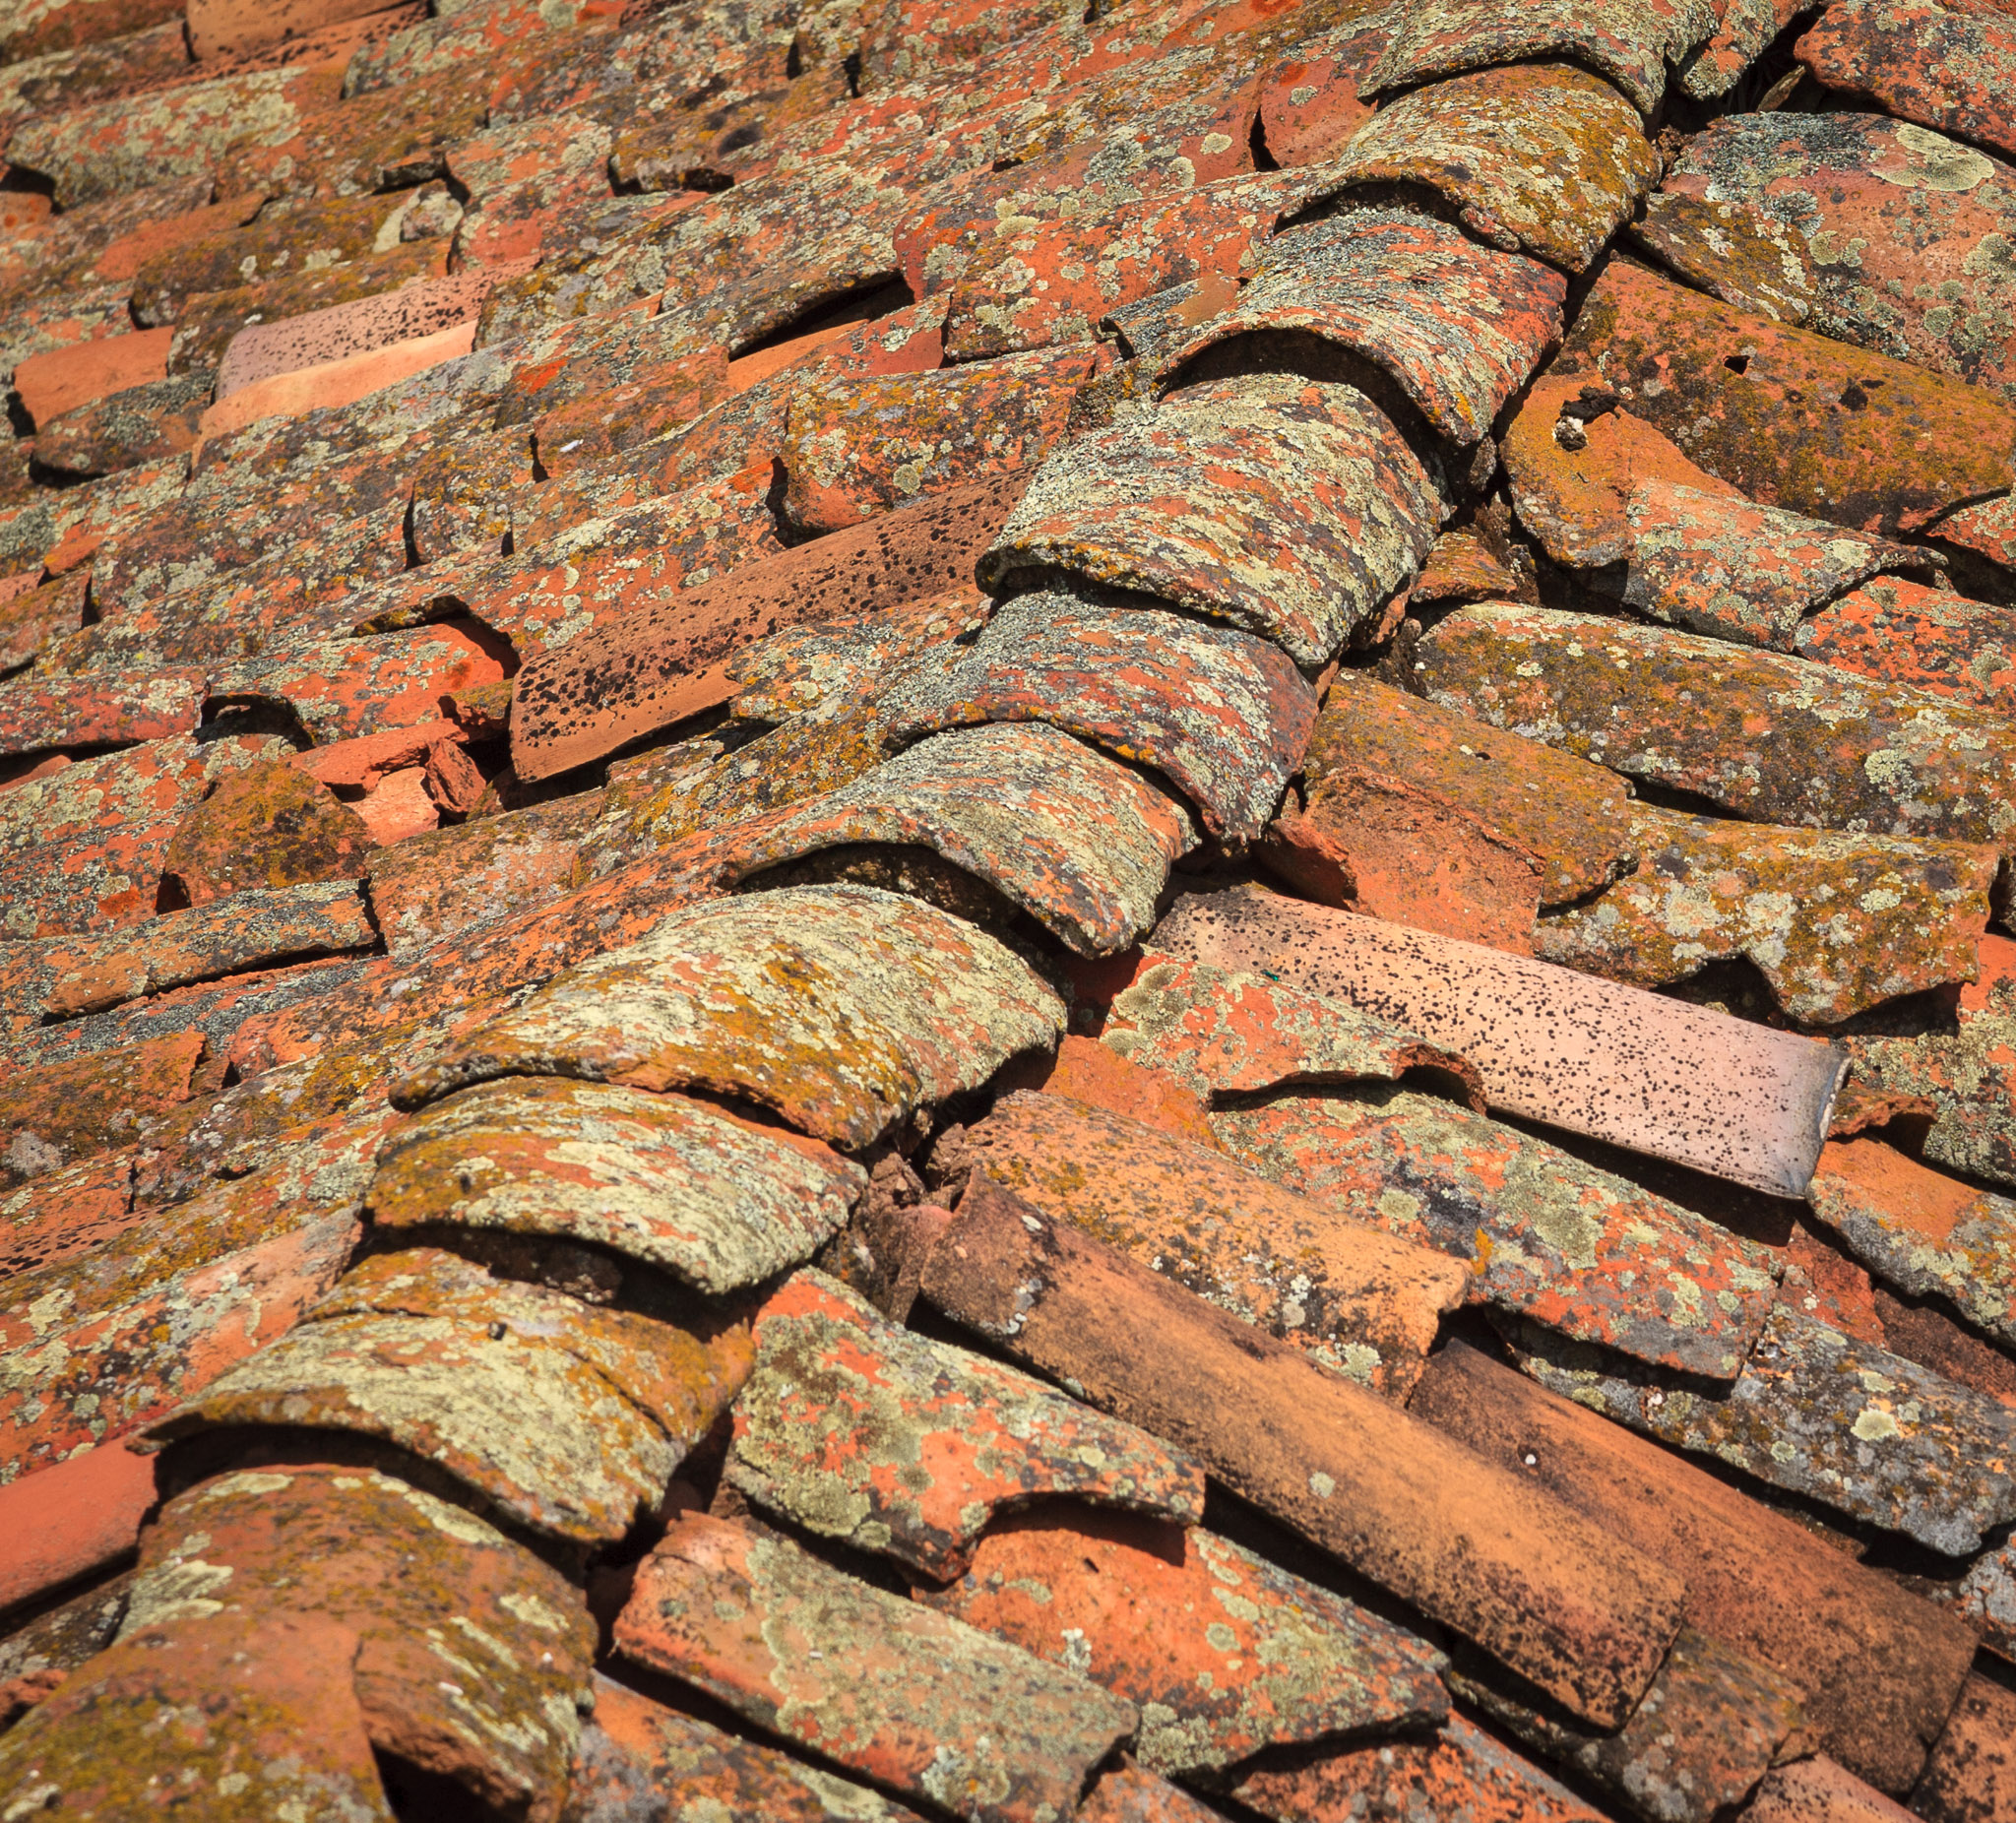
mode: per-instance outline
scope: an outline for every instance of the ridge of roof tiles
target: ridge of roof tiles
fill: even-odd
[[[0,7],[0,1818],[361,1823],[2016,1823],[2016,18],[1976,0],[10,0]]]

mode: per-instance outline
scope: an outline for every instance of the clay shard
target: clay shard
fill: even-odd
[[[1526,252],[1571,274],[1585,270],[1658,178],[1661,163],[1633,105],[1599,76],[1562,63],[1525,63],[1455,76],[1415,90],[1384,106],[1354,137],[1325,173],[1334,191],[1389,183],[1422,183],[1449,199],[1467,226],[1488,244],[1507,252]]]
[[[1559,274],[1527,258],[1483,250],[1457,229],[1427,218],[1364,209],[1290,229],[1267,244],[1257,272],[1232,304],[1161,356],[1163,371],[1172,372],[1207,348],[1247,333],[1303,332],[1367,358],[1391,374],[1435,430],[1458,446],[1474,444],[1488,433],[1494,416],[1559,338],[1567,283]]]
[[[733,1119],[698,1101],[608,1085],[548,1078],[506,1078],[465,1090],[431,1104],[397,1135],[381,1157],[366,1206],[380,1228],[445,1226],[562,1236],[598,1245],[664,1269],[709,1295],[724,1294],[801,1263],[842,1226],[867,1181],[860,1167],[819,1146]]]
[[[2007,856],[2016,839],[2016,758],[2005,718],[1906,686],[1885,686],[1812,661],[1630,622],[1544,609],[1489,604],[1457,610],[1433,629],[1419,644],[1412,683],[1429,700],[1658,786],[1694,792],[1746,821],[1991,845]]]
[[[397,1445],[436,1465],[519,1524],[552,1538],[607,1542],[623,1537],[640,1513],[656,1506],[678,1464],[725,1410],[750,1366],[747,1330],[729,1326],[713,1343],[652,1318],[593,1307],[533,1286],[496,1281],[454,1256],[422,1248],[373,1257],[347,1275],[297,1330],[212,1382],[198,1398],[149,1427],[158,1444],[224,1426],[277,1424],[358,1433]]]
[[[1171,1778],[1207,1778],[1264,1748],[1348,1733],[1399,1731],[1441,1722],[1449,1712],[1438,1675],[1443,1657],[1408,1632],[1199,1527],[1183,1530],[1128,1517],[1046,1511],[1010,1517],[980,1540],[971,1569],[951,1587],[920,1599],[1040,1658],[1067,1665],[1137,1705],[1144,1719],[1135,1749],[1143,1764]]]
[[[1593,385],[1673,441],[1691,462],[1756,502],[1886,536],[1916,531],[1955,506],[2006,491],[2016,479],[2016,409],[1984,388],[1731,307],[1617,256],[1594,285],[1548,373],[1550,383]]]
[[[1984,1534],[2016,1519],[2016,1412],[1881,1348],[1856,1341],[1784,1302],[1776,1306],[1743,1372],[1725,1395],[1668,1384],[1589,1348],[1522,1326],[1513,1345],[1521,1366],[1544,1386],[1678,1448],[1711,1455],[1759,1478],[1957,1558],[1981,1550]]]
[[[1492,66],[1563,59],[1596,71],[1616,84],[1650,119],[1665,94],[1668,63],[1677,65],[1715,33],[1720,11],[1705,0],[1608,0],[1593,7],[1557,0],[1509,15],[1481,0],[1437,0],[1436,4],[1409,12],[1397,24],[1383,53],[1361,82],[1360,93],[1369,94]]]
[[[1443,507],[1427,471],[1378,409],[1352,387],[1269,374],[1185,388],[1154,411],[1074,442],[1044,464],[977,567],[981,587],[1000,592],[1054,573],[1154,596],[1275,641],[1300,665],[1319,666],[1412,576],[1434,539]]]
[[[1066,1223],[1040,1216],[1018,1197],[976,1178],[922,1271],[921,1290],[934,1304],[1038,1369],[1080,1386],[1088,1400],[1192,1451],[1234,1491],[1519,1671],[1576,1713],[1606,1729],[1622,1723],[1646,1688],[1677,1628],[1684,1596],[1681,1580],[1377,1399]]]
[[[1994,849],[1977,845],[1773,828],[1633,805],[1632,832],[1643,858],[1639,870],[1593,900],[1542,917],[1535,931],[1535,953],[1548,961],[1646,988],[1685,980],[1710,962],[1742,956],[1759,969],[1783,1012],[1805,1024],[1836,1025],[1888,1000],[1966,980],[1975,974],[2000,860]]]
[[[1303,991],[1261,974],[1231,973],[1211,965],[1165,956],[1150,946],[1131,983],[1111,1001],[1100,1038],[1117,1056],[1174,1079],[1203,1101],[1296,1084],[1400,1080],[1415,1070],[1481,1112],[1484,1098],[1475,1071],[1461,1056],[1351,1004]]]
[[[1133,1707],[1074,1674],[945,1616],[843,1575],[782,1538],[690,1513],[680,1516],[637,1572],[634,1593],[614,1627],[617,1651],[635,1662],[694,1684],[747,1720],[897,1792],[975,1823],[1035,1823],[1068,1814],[1098,1762],[1137,1726]]]
[[[811,799],[734,844],[730,874],[741,880],[842,845],[882,844],[926,848],[1034,914],[1069,948],[1088,957],[1120,952],[1149,928],[1170,865],[1196,844],[1188,810],[1145,779],[1048,723],[1029,722],[962,728],[931,737],[824,796]]]
[[[1873,102],[1886,113],[1982,143],[2006,155],[2016,155],[2016,121],[2009,108],[2009,80],[2016,72],[2016,41],[2006,21],[1992,11],[1894,3],[1889,0],[1842,0],[1830,6],[1794,48],[1798,60],[1825,86]]]
[[[1768,1252],[1649,1192],[1502,1123],[1413,1092],[1370,1089],[1347,1095],[1289,1096],[1213,1114],[1213,1130],[1234,1158],[1345,1217],[1440,1248],[1468,1266],[1467,1297],[1652,1363],[1725,1381],[1740,1372],[1774,1301],[1779,1270]]]
[[[1185,897],[1156,930],[1159,948],[1233,971],[1264,973],[1331,998],[1346,1000],[1461,1054],[1479,1071],[1490,1106],[1661,1157],[1782,1195],[1801,1195],[1825,1137],[1826,1118],[1847,1062],[1839,1049],[1522,958],[1258,892]]]
[[[1869,1270],[1908,1294],[1942,1296],[1971,1321],[2005,1344],[2016,1344],[2016,1201],[1944,1177],[1870,1137],[1832,1142],[1823,1152],[1808,1196],[1813,1212]]]
[[[1439,1333],[1440,1318],[1464,1300],[1466,1270],[1414,1237],[1391,1235],[1280,1186],[1227,1157],[1118,1114],[1057,1097],[1017,1091],[967,1135],[978,1171],[1050,1219],[1072,1225],[1250,1326],[1308,1353],[1327,1368],[1391,1398],[1405,1398]]]
[[[755,1100],[819,1138],[852,1149],[864,1146],[913,1108],[978,1085],[1018,1050],[1051,1044],[1063,1028],[1063,1009],[1054,992],[997,940],[936,910],[873,887],[799,888],[697,905],[663,918],[646,940],[582,963],[394,1089],[402,1104],[417,1106],[471,1084],[509,1074],[573,1076],[654,1090],[688,1086]]]
[[[2016,222],[2016,177],[2005,164],[1928,128],[1871,113],[1779,111],[1727,115],[1691,139],[1631,233],[1682,278],[1736,309],[1760,312],[1853,345],[2016,396],[2016,371],[2000,329],[2016,310],[2016,283],[1992,256]]]
[[[727,1477],[738,1492],[815,1533],[887,1556],[941,1582],[963,1574],[981,1532],[1002,1513],[1049,1496],[1066,1496],[1182,1524],[1203,1517],[1203,1470],[1135,1428],[1089,1410],[1015,1369],[902,1330],[838,1282],[807,1268],[785,1283],[757,1313],[755,1368],[736,1401]]]
[[[1223,841],[1251,842],[1266,824],[1302,754],[1316,714],[1316,693],[1277,648],[1246,633],[1176,615],[1136,601],[1103,601],[1096,595],[1058,590],[1017,597],[1001,608],[976,641],[945,668],[921,667],[882,698],[897,740],[966,723],[1036,720],[1051,723],[1164,774],[1196,804],[1208,830]]]
[[[536,656],[519,675],[512,711],[512,764],[520,777],[535,781],[585,763],[691,713],[683,704],[707,672],[741,647],[786,625],[814,622],[925,597],[972,581],[974,560],[986,548],[1024,484],[1021,475],[956,490],[756,563],[647,609],[643,615],[584,635],[561,649]],[[723,691],[694,707],[707,707],[732,691]]]
[[[1305,805],[1300,822],[1348,847],[1370,796],[1424,793],[1436,806],[1534,856],[1540,868],[1539,898],[1543,908],[1584,898],[1633,870],[1639,861],[1627,786],[1607,770],[1560,754],[1543,743],[1507,734],[1354,671],[1342,670],[1332,682],[1309,742],[1303,769]]]

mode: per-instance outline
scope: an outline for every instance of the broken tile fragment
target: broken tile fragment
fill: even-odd
[[[726,1324],[710,1340],[649,1317],[586,1305],[560,1292],[493,1279],[454,1255],[418,1248],[373,1256],[342,1279],[291,1333],[226,1370],[184,1405],[152,1422],[148,1436],[159,1444],[224,1427],[285,1425],[378,1438],[432,1462],[515,1523],[550,1538],[613,1542],[659,1502],[675,1468],[726,1408],[750,1367],[747,1329]]]
[[[1064,1664],[1137,1705],[1144,1719],[1135,1748],[1143,1765],[1173,1778],[1209,1777],[1266,1747],[1362,1731],[1401,1731],[1443,1721],[1448,1705],[1437,1675],[1442,1658],[1418,1639],[1206,1530],[1052,1507],[1009,1518],[980,1540],[971,1568],[952,1587],[919,1598],[1039,1657]]]
[[[0,1181],[10,1185],[57,1171],[84,1159],[143,1140],[159,1117],[192,1096],[192,1076],[205,1048],[199,1033],[157,1037],[106,1055],[70,1059],[28,1068],[14,1067],[0,1084],[0,1132],[6,1143],[0,1154]]]
[[[161,877],[163,852],[187,815],[199,811],[207,786],[262,760],[273,744],[268,737],[236,737],[206,743],[191,735],[177,735],[80,762],[52,775],[15,786],[0,797],[0,930],[10,939],[101,930],[139,922],[155,911]]]
[[[1487,244],[1508,252],[1524,251],[1569,273],[1583,272],[1659,175],[1660,163],[1635,107],[1599,76],[1565,63],[1535,62],[1460,75],[1414,90],[1385,106],[1358,132],[1325,173],[1334,188],[1418,183],[1439,192],[1461,215],[1462,222]]]
[[[1521,1365],[1545,1387],[1681,1449],[1713,1455],[1758,1478],[1958,1558],[1980,1550],[1984,1534],[2016,1518],[2016,1412],[1882,1349],[1858,1342],[1784,1303],[1776,1306],[1742,1373],[1725,1394],[1671,1385],[1581,1344],[1563,1342],[1525,1325],[1514,1347]]]
[[[1615,396],[1623,408],[1672,439],[1693,463],[1755,501],[1860,531],[1890,534],[1917,530],[1951,507],[2006,490],[2016,478],[2016,409],[1987,389],[1732,308],[1620,256],[1608,263],[1568,333],[1547,377],[1560,385],[1575,379]]]
[[[1968,1630],[1882,1572],[1865,1566],[1785,1514],[1766,1509],[1721,1476],[1544,1389],[1465,1344],[1457,1343],[1434,1356],[1410,1411],[1660,1559],[1687,1565],[1687,1627],[1787,1677],[1800,1692],[1809,1736],[1825,1751],[1888,1792],[1909,1792],[1972,1661]]]
[[[1535,953],[1545,960],[1639,986],[1658,987],[1688,978],[1710,962],[1741,956],[1758,968],[1783,1012],[1805,1024],[1835,1025],[1885,1001],[1965,980],[1975,973],[2000,858],[1986,846],[1800,830],[1708,818],[1634,804],[1629,825],[1642,858],[1638,870],[1594,898],[1544,915],[1535,929]]]
[[[2016,154],[2016,122],[2008,103],[2008,79],[2016,69],[2016,43],[2005,22],[1993,10],[1903,3],[1892,0],[1836,0],[1798,40],[1794,52],[1819,84],[1874,103],[1881,111],[1924,127],[1939,128],[2008,155]]]
[[[1725,1381],[1740,1371],[1775,1299],[1778,1270],[1768,1253],[1688,1211],[1503,1123],[1412,1091],[1366,1085],[1353,1094],[1290,1095],[1215,1111],[1212,1124],[1221,1144],[1243,1163],[1340,1216],[1439,1248],[1467,1265],[1467,1300],[1520,1313],[1562,1333],[1604,1344],[1636,1358]]]
[[[244,890],[264,891],[363,873],[371,843],[357,814],[298,768],[278,759],[242,769],[224,778],[181,823],[162,849],[161,870],[191,906],[205,906]]]
[[[1873,1092],[1921,1097],[1935,1113],[1922,1150],[1928,1162],[2007,1187],[2016,1187],[2016,1082],[2012,1082],[2011,1045],[2016,1042],[2016,946],[1992,931],[1982,939],[1980,980],[1961,989],[1955,1020],[1924,1030],[1858,1036],[1848,1040],[1855,1057],[1855,1078]]]
[[[1086,1409],[1019,1371],[902,1330],[827,1275],[808,1269],[795,1273],[766,1301],[755,1319],[756,1364],[736,1403],[726,1477],[739,1493],[813,1533],[886,1556],[942,1582],[965,1573],[979,1535],[999,1514],[1046,1497],[1069,1497],[1183,1525],[1203,1517],[1202,1469],[1134,1428]]]
[[[1069,347],[1003,356],[915,375],[858,376],[842,372],[806,381],[791,395],[781,457],[788,474],[783,511],[800,536],[827,534],[916,499],[1039,466],[1062,436],[1075,394],[1095,364],[1091,348]]]
[[[1264,246],[1256,275],[1242,287],[1236,303],[1176,344],[1160,363],[1171,371],[1208,348],[1244,334],[1300,332],[1368,359],[1391,375],[1436,432],[1462,446],[1485,437],[1497,412],[1558,339],[1567,284],[1562,276],[1529,259],[1480,249],[1457,229],[1424,217],[1365,209],[1341,213],[1281,234]]]
[[[949,493],[746,567],[711,585],[650,605],[638,619],[584,634],[562,650],[531,659],[519,678],[513,704],[512,762],[521,779],[537,780],[603,755],[691,712],[695,682],[740,648],[780,628],[919,599],[972,581],[972,567],[1021,490],[1018,477],[973,490]],[[728,687],[692,705],[706,708],[733,693]]]
[[[1187,810],[1139,774],[1106,758],[1048,723],[1017,722],[963,728],[933,736],[823,797],[811,798],[734,845],[730,871],[746,884],[760,884],[762,872],[840,847],[864,844],[926,848],[1034,914],[1069,948],[1084,956],[1122,951],[1149,928],[1170,865],[1195,845],[1195,833]]]
[[[1822,1154],[1808,1195],[1814,1214],[1873,1272],[1905,1293],[1943,1296],[1969,1320],[2007,1345],[2016,1339],[2016,1202],[1931,1171],[1873,1137],[1832,1141]]]
[[[373,1746],[408,1765],[424,1768],[479,1804],[550,1823],[558,1817],[594,1645],[593,1627],[568,1578],[472,1513],[384,1473],[366,1469],[292,1465],[232,1473],[199,1483],[168,1503],[146,1534],[120,1635],[167,1645],[193,1621],[236,1615],[261,1631],[278,1619],[314,1616],[340,1622],[356,1636],[355,1658],[345,1665]]]
[[[1262,375],[1186,387],[1149,415],[1102,430],[1066,447],[1040,469],[977,569],[982,587],[1001,591],[1060,571],[1094,584],[1145,593],[1276,641],[1301,665],[1319,666],[1411,577],[1438,530],[1442,507],[1426,471],[1378,409],[1353,387]],[[1299,456],[1291,485],[1278,467],[1284,442]]]
[[[1811,661],[1666,629],[1543,608],[1488,604],[1460,609],[1441,620],[1419,644],[1412,682],[1428,700],[1656,785],[1692,792],[1741,818],[1768,823],[1984,844],[2006,852],[2016,797],[2016,764],[2002,717],[1906,686],[1878,684]]]
[[[11,1615],[32,1604],[45,1607],[48,1598],[70,1584],[114,1567],[131,1552],[158,1495],[153,1464],[117,1447],[91,1450],[9,1483],[0,1493],[0,1520],[4,1520],[8,1543],[0,1574],[0,1601]],[[10,1656],[14,1640],[0,1650]]]
[[[1363,1009],[1462,1055],[1479,1072],[1489,1106],[1787,1195],[1801,1194],[1826,1133],[1826,1118],[1847,1061],[1839,1049],[1547,965],[1258,891],[1185,896],[1156,929],[1159,949],[1239,973],[1257,972]]]
[[[978,632],[993,614],[995,604],[970,584],[896,606],[782,630],[740,651],[726,664],[728,679],[738,687],[730,710],[738,719],[763,722],[840,715],[848,705],[887,699],[899,681],[935,649]]]
[[[1726,115],[1691,140],[1632,232],[1671,270],[1733,308],[1754,311],[2011,395],[2016,370],[1993,327],[2012,312],[2011,282],[1988,253],[2016,216],[2016,178],[2003,163],[1926,127],[1873,113],[1774,111]],[[1837,249],[1855,243],[1855,261],[1839,259]]]
[[[1538,898],[1543,907],[1582,899],[1633,870],[1639,854],[1625,786],[1606,770],[1569,758],[1541,743],[1506,734],[1354,671],[1344,670],[1333,680],[1310,739],[1303,769],[1305,806],[1276,823],[1275,839],[1317,859],[1332,858],[1350,877],[1351,895],[1367,912],[1433,929],[1397,910],[1418,900],[1408,883],[1436,862],[1436,854],[1411,843],[1378,843],[1382,805],[1393,799],[1397,813],[1417,799],[1534,857],[1539,866]]]
[[[1411,1234],[1398,1237],[1269,1181],[1230,1158],[1107,1111],[1053,1096],[1014,1093],[965,1135],[977,1170],[1049,1218],[1071,1224],[1241,1320],[1312,1355],[1328,1368],[1395,1399],[1406,1396],[1438,1335],[1442,1316],[1462,1302],[1466,1289],[1466,1270]]]
[[[2016,1695],[2001,1680],[1978,1672],[1971,1677],[1930,1757],[1923,1779],[1912,1795],[1916,1812],[1930,1823],[1986,1823],[2002,1814],[2016,1797]]]
[[[1054,724],[1166,776],[1196,804],[1207,828],[1223,841],[1251,841],[1263,829],[1307,742],[1316,708],[1314,693],[1291,661],[1274,647],[1252,636],[1129,601],[1109,603],[1078,592],[1050,591],[1017,597],[998,611],[974,643],[945,670],[921,667],[882,699],[897,740],[964,723],[1037,720]]]
[[[1796,650],[1806,618],[1845,592],[1885,572],[1934,573],[1931,554],[1737,498],[1645,475],[1638,479],[1624,507],[1630,547],[1621,576],[1606,571],[1592,581],[1650,618],[1690,631],[1782,652]]]
[[[565,1823],[624,1823],[642,1807],[674,1800],[687,1807],[714,1801],[730,1813],[758,1816],[780,1823],[914,1823],[916,1813],[889,1798],[771,1747],[660,1704],[598,1673],[593,1683],[596,1708],[584,1728],[570,1786]]]
[[[1794,1819],[1825,1819],[1825,1823],[1901,1823],[1912,1814],[1823,1754],[1777,1767],[1761,1781],[1743,1814],[1759,1823],[1794,1823]]]
[[[679,1516],[637,1573],[635,1591],[615,1626],[617,1651],[629,1659],[697,1686],[741,1716],[850,1771],[975,1823],[1035,1823],[1069,1811],[1096,1764],[1137,1726],[1135,1708],[1082,1678],[941,1614],[848,1577],[782,1538],[689,1513]]]
[[[850,1150],[864,1146],[913,1108],[978,1085],[1019,1050],[1051,1043],[1063,1025],[1062,1005],[1025,962],[983,932],[917,902],[871,888],[836,886],[784,890],[698,905],[661,920],[647,940],[577,965],[524,1003],[395,1088],[402,1102],[416,1106],[470,1084],[513,1074],[562,1074],[655,1090],[687,1086],[747,1099],[775,1109],[794,1125]]]
[[[1681,1580],[1377,1399],[1067,1223],[1051,1220],[980,1176],[970,1185],[949,1228],[923,1265],[922,1293],[950,1316],[1040,1370],[1082,1387],[1088,1400],[1196,1454],[1228,1487],[1427,1614],[1461,1632],[1578,1714],[1606,1728],[1621,1724],[1649,1683],[1680,1622]],[[1535,1611],[1552,1618],[1544,1639],[1530,1627]],[[1218,1419],[1228,1410],[1246,1414],[1236,1426]]]
[[[859,1167],[820,1147],[731,1119],[703,1102],[606,1085],[541,1077],[506,1078],[471,1088],[428,1105],[382,1153],[366,1205],[380,1228],[450,1226],[561,1236],[604,1247],[664,1269],[710,1295],[725,1293],[803,1261],[842,1226],[867,1179]]]

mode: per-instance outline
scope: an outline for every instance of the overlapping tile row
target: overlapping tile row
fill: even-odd
[[[0,1810],[138,1816],[169,1789],[204,1815],[1110,1819],[1875,1815],[1984,1823],[2010,1804],[2012,1269],[2009,608],[2016,596],[2016,431],[2003,365],[2009,34],[1990,11],[1646,0],[1373,10],[1343,0],[1128,0],[1127,6],[469,0],[358,12],[359,0],[39,0],[0,28],[0,366],[18,438],[0,471]]]

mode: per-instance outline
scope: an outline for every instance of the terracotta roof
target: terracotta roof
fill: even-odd
[[[14,0],[0,12],[0,1816],[804,1823],[2012,1823],[2016,1818],[2016,20],[1988,0]]]

